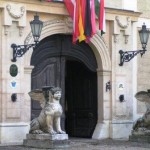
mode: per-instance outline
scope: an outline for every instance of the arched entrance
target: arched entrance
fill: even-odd
[[[95,126],[97,122],[97,77],[96,73],[89,70],[85,65],[80,62],[72,60],[68,60],[66,64],[66,70],[65,85],[65,89],[66,109],[66,129],[67,133],[71,136],[84,137],[91,137],[95,128]]]
[[[62,88],[62,93],[63,93],[61,101],[61,105],[63,106],[64,113],[62,117],[62,125],[70,136],[81,137],[91,137],[95,128],[97,121],[97,72],[96,74],[97,65],[95,57],[90,47],[86,43],[82,42],[75,45],[72,44],[72,36],[68,35],[62,35],[58,34],[47,37],[40,42],[38,47],[34,50],[31,59],[31,63],[34,67],[32,74],[32,89],[40,88],[45,85],[58,86]],[[32,109],[31,111],[32,119],[36,117],[39,113],[41,109],[39,105],[36,101],[32,101]]]

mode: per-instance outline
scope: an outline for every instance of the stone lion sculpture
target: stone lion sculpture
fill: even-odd
[[[49,133],[50,134],[61,134],[65,133],[65,132],[61,130],[60,121],[62,113],[62,108],[59,102],[61,97],[61,89],[58,87],[43,87],[42,90],[36,89],[38,90],[32,90],[29,94],[31,98],[40,102],[41,104],[42,109],[40,114],[39,117],[36,118],[31,121],[30,128],[30,133],[37,134]]]
[[[147,109],[144,115],[136,121],[133,127],[133,132],[131,133],[136,134],[146,135],[144,134],[150,135],[150,93],[145,91],[141,91],[139,92],[135,95],[136,99],[142,102],[145,102]]]

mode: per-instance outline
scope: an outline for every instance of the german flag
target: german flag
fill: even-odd
[[[87,42],[89,42],[91,37],[96,33],[96,25],[95,10],[99,9],[99,28],[101,31],[101,33],[105,32],[105,13],[104,4],[104,0],[46,0],[50,2],[53,1],[62,1],[64,2],[67,9],[73,21],[73,43],[76,43],[77,39],[80,42],[84,40]]]

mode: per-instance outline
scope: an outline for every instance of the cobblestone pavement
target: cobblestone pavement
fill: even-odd
[[[100,140],[84,139],[70,139],[70,144],[68,148],[64,148],[63,150],[150,150],[150,143],[145,143],[133,142],[118,140],[113,140],[109,139],[105,140]],[[16,146],[0,146],[0,150],[45,150],[43,149],[31,148],[22,146],[20,145],[21,146],[14,145]],[[47,150],[49,149],[44,149]],[[61,150],[63,149],[58,149]]]

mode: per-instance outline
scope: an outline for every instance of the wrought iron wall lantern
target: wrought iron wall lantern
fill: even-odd
[[[141,54],[141,58],[144,53],[145,55],[147,43],[149,38],[149,35],[150,31],[146,29],[146,25],[144,24],[143,23],[142,28],[139,32],[140,40],[142,45],[142,49],[144,50],[127,51],[120,50],[119,52],[120,56],[120,64],[118,65],[123,66],[124,62],[128,62],[138,54]]]
[[[17,60],[16,58],[18,57],[22,57],[31,47],[35,48],[38,44],[41,33],[43,26],[43,22],[39,20],[39,16],[37,14],[34,16],[34,20],[30,22],[31,29],[32,35],[34,39],[35,44],[34,42],[34,44],[22,45],[17,45],[13,43],[12,45],[11,43],[11,46],[13,50],[13,57],[11,61],[14,62],[18,61]]]

